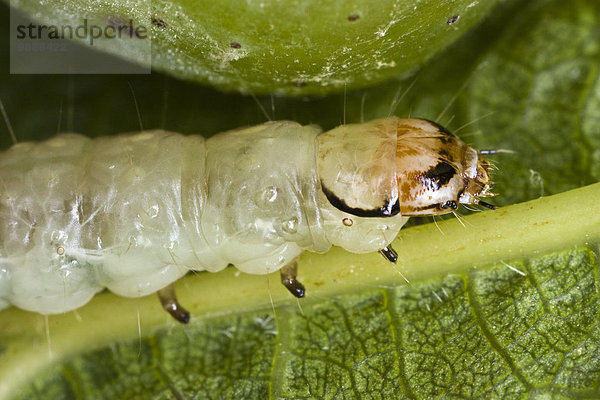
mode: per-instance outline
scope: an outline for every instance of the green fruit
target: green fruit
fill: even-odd
[[[218,88],[259,94],[275,92],[288,95],[322,95],[342,90],[365,87],[414,68],[455,40],[482,18],[497,1],[449,0],[390,0],[336,1],[298,0],[283,1],[269,0],[243,2],[231,0],[214,2],[191,0],[158,1],[133,8],[123,0],[95,4],[94,8],[75,0],[62,1],[50,0],[42,8],[36,0],[20,0],[12,3],[20,10],[48,24],[80,24],[84,18],[101,25],[111,20],[128,21],[149,31],[152,42],[152,67],[176,77],[212,85]],[[95,46],[130,60],[140,60],[148,41],[134,40],[124,46],[111,41]]]

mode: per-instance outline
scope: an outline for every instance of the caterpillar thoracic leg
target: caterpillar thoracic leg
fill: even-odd
[[[305,296],[305,288],[302,283],[297,280],[297,262],[298,261],[294,260],[280,270],[281,282],[288,290],[291,294],[298,298],[301,298]]]
[[[297,297],[304,296],[304,288],[296,279],[295,260],[302,251],[327,252],[333,244],[355,253],[380,252],[392,263],[398,259],[390,244],[409,217],[450,213],[459,204],[476,204],[493,208],[479,198],[490,196],[489,161],[438,124],[427,120],[390,117],[365,123],[344,125],[323,133],[315,125],[305,126],[289,121],[277,121],[215,135],[209,139],[161,131],[155,131],[93,139],[75,134],[62,134],[43,143],[20,143],[0,154],[0,308],[11,305],[49,315],[79,308],[104,287],[121,296],[138,297],[158,291],[163,307],[178,320],[185,323],[190,315],[177,303],[171,284],[191,270],[219,271],[232,264],[245,273],[264,274],[281,269],[282,283]]]
[[[175,292],[174,285],[170,284],[165,287],[157,292],[160,301],[164,309],[176,320],[184,324],[188,323],[190,319],[190,313],[180,305],[177,299]]]
[[[384,258],[390,262],[395,263],[397,262],[398,256],[397,252],[390,246],[392,245],[389,245],[385,247],[379,250],[379,251],[384,257]]]

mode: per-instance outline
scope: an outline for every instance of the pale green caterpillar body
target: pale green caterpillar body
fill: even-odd
[[[219,271],[231,264],[246,273],[265,274],[282,269],[282,281],[295,296],[304,296],[304,288],[296,279],[295,260],[302,251],[327,252],[333,244],[356,254],[380,250],[391,262],[396,260],[390,245],[410,215],[439,215],[453,210],[460,203],[486,205],[478,198],[489,195],[488,161],[438,124],[425,120],[390,117],[361,124],[344,125],[322,134],[317,126],[305,126],[289,121],[268,122],[258,126],[220,133],[208,139],[162,131],[151,131],[94,139],[77,134],[61,134],[42,143],[21,143],[0,154],[0,308],[10,305],[44,314],[62,313],[80,307],[105,288],[121,296],[136,297],[159,291],[164,307],[183,323],[187,317],[168,286],[191,270]]]

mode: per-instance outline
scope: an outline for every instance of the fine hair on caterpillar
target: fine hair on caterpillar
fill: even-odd
[[[490,209],[494,207],[479,198],[495,195],[490,192],[489,161],[439,124],[424,119],[388,117],[364,123],[343,125],[324,133],[315,125],[303,126],[293,121],[271,121],[252,127],[223,132],[208,139],[157,130],[92,139],[76,134],[61,134],[42,143],[21,142],[0,154],[0,308],[10,304],[47,315],[78,309],[104,287],[121,296],[136,297],[157,292],[163,307],[180,322],[187,322],[190,314],[179,304],[171,284],[191,270],[220,271],[230,264],[247,273],[266,274],[280,270],[282,284],[296,297],[304,297],[306,288],[297,280],[297,258],[302,251],[327,252],[333,244],[355,253],[379,252],[392,263],[399,257],[390,244],[410,216],[439,215],[452,212],[461,204],[478,204]]]

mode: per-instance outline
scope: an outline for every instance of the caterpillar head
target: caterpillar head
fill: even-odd
[[[495,195],[489,192],[491,183],[489,175],[490,163],[476,151],[441,126],[433,122],[421,119],[398,120],[397,129],[397,139],[396,170],[399,192],[400,213],[405,216],[436,215],[445,214],[457,208],[458,204],[480,204],[489,208],[494,207],[482,201],[479,197],[487,197]]]
[[[390,117],[363,124],[344,125],[319,136],[319,155],[318,170],[323,192],[331,205],[344,212],[360,217],[389,217],[397,215],[408,216],[441,215],[452,211],[460,204],[480,204],[489,208],[494,208],[479,198],[493,195],[490,191],[489,162],[461,140],[436,123],[422,119],[402,119]]]

